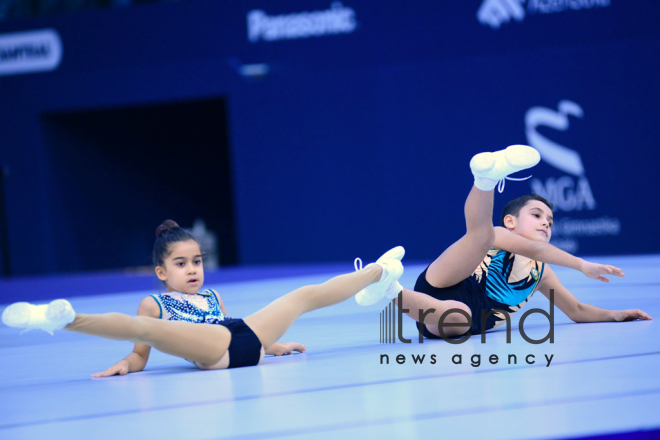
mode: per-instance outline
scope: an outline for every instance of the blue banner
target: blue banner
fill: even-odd
[[[91,224],[76,227],[76,219],[88,219],[92,205],[83,200],[109,184],[100,178],[88,180],[84,192],[77,181],[62,184],[56,159],[60,153],[44,115],[143,107],[217,99],[227,103],[226,115],[237,260],[241,264],[347,261],[358,255],[370,258],[399,243],[407,247],[410,259],[430,261],[464,233],[463,204],[473,182],[468,165],[471,155],[522,142],[540,151],[543,161],[528,173],[530,180],[507,183],[503,194],[496,194],[494,223],[499,224],[499,210],[512,198],[534,191],[555,203],[554,244],[577,254],[657,253],[660,249],[658,235],[647,233],[647,220],[660,214],[654,206],[659,133],[655,125],[660,108],[660,27],[660,3],[653,1],[622,2],[618,0],[491,0],[441,3],[432,1],[384,5],[380,2],[276,1],[226,2],[206,1],[154,4],[0,23],[0,164],[12,170],[5,186],[12,272],[21,274],[88,269],[88,248],[107,249],[107,235],[84,234],[86,246],[81,245],[80,227],[123,234],[100,216]],[[147,234],[142,246],[120,246],[114,255],[117,266],[136,265],[150,253]],[[123,196],[149,200],[151,186],[132,186]],[[66,175],[91,164],[80,156],[72,155]],[[193,151],[204,162],[205,151],[187,145],[182,151]],[[131,149],[131,155],[148,155],[151,147]],[[110,205],[121,206],[123,194],[116,194]],[[138,225],[148,231],[158,225]],[[215,231],[226,226],[209,224]]]

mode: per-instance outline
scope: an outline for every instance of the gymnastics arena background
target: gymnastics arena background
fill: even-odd
[[[355,256],[370,261],[397,244],[407,247],[405,281],[411,286],[420,271],[465,232],[463,206],[473,180],[467,163],[474,154],[517,144],[532,145],[543,156],[526,181],[507,183],[503,194],[496,193],[494,224],[507,200],[533,191],[555,203],[553,244],[571,253],[624,267],[627,277],[604,287],[566,271],[567,285],[582,300],[604,307],[642,308],[657,319],[660,236],[657,232],[660,92],[660,4],[652,0],[496,0],[391,2],[310,0],[185,0],[0,20],[0,264],[0,303],[72,297],[92,310],[135,312],[139,299],[157,288],[149,265],[155,227],[168,217],[189,228],[200,218],[215,238],[218,268],[207,272],[207,284],[227,293],[224,300],[242,314],[293,288],[350,270]],[[378,364],[377,310],[355,310],[354,303],[306,320],[285,336],[315,347],[309,353],[268,360],[266,365],[235,372],[194,372],[173,358],[157,354],[144,372],[100,382],[87,379],[128,353],[129,346],[72,335],[17,335],[9,328],[2,328],[5,396],[0,438],[53,438],[52,431],[80,438],[142,427],[167,438],[269,437],[385,437],[411,438],[442,430],[450,418],[452,435],[469,425],[466,438],[487,435],[476,428],[492,426],[495,438],[574,438],[591,436],[652,438],[660,430],[659,332],[649,323],[575,325],[563,315],[564,348],[557,337],[555,373],[525,383],[523,368],[496,370],[514,384],[520,379],[534,395],[550,388],[566,393],[547,408],[514,386],[512,392],[487,387],[489,366],[425,370],[407,365],[395,374]],[[461,409],[436,409],[426,395],[423,407],[391,416],[400,424],[388,431],[385,413],[372,412],[392,388],[392,398],[407,405],[428,389],[426,381],[441,378],[437,391],[467,389],[487,396]],[[198,424],[197,414],[223,427],[186,435],[177,407]],[[346,415],[338,409],[372,378],[379,388]],[[609,383],[612,401],[606,409],[591,404],[589,391]],[[315,420],[300,431],[278,425],[274,415]],[[191,382],[218,381],[195,399],[186,390],[186,373]],[[592,418],[571,419],[572,405],[584,406]],[[250,420],[256,410],[275,411],[260,424]],[[66,347],[94,355],[60,358]],[[57,404],[68,395],[80,400],[65,411]],[[515,421],[523,427],[495,427],[499,420]],[[520,339],[512,352],[530,350]],[[447,343],[424,348],[434,353]]]

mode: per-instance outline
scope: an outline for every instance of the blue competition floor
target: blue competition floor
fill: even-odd
[[[380,313],[387,303],[367,308],[358,307],[353,300],[303,316],[281,340],[306,343],[308,353],[265,358],[261,366],[220,371],[199,371],[183,360],[153,351],[144,372],[102,379],[90,379],[90,374],[103,370],[132,351],[132,344],[61,332],[51,335],[35,331],[19,336],[17,330],[1,326],[0,439],[89,439],[154,438],[163,439],[265,438],[336,439],[430,438],[489,439],[573,438],[622,433],[644,439],[660,435],[660,282],[660,256],[597,258],[596,261],[623,267],[626,277],[606,285],[569,270],[555,268],[565,285],[583,302],[610,309],[641,308],[657,320],[644,322],[573,324],[559,309],[555,310],[555,342],[533,345],[525,342],[515,326],[508,345],[504,329],[488,334],[484,345],[477,336],[458,346],[439,341],[416,342],[415,323],[405,316],[403,333],[413,343],[380,344]],[[316,273],[252,281],[234,281],[207,285],[220,291],[230,316],[244,317],[277,297],[304,284],[321,282],[328,278],[327,266]],[[75,310],[85,313],[121,312],[135,314],[139,300],[153,291],[70,297]],[[540,339],[550,331],[548,319],[536,313],[524,323],[530,337]],[[411,287],[423,266],[407,265],[402,284]],[[548,309],[549,302],[538,292],[526,307]],[[51,295],[67,297],[55,281],[50,287]],[[415,364],[411,355],[426,355],[422,364]],[[454,354],[462,354],[462,365],[451,363]],[[517,355],[517,365],[507,364],[509,354]],[[473,355],[481,355],[479,367],[472,366]],[[381,354],[389,354],[389,365],[380,363]],[[499,362],[492,366],[487,358],[497,354]],[[405,364],[396,363],[397,354],[404,356]],[[535,363],[527,365],[525,358],[531,354]],[[553,357],[548,367],[545,357]]]

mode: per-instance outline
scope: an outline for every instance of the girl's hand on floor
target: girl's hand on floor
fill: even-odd
[[[305,345],[293,342],[288,342],[286,343],[279,343],[279,347],[277,349],[273,354],[277,356],[280,355],[291,354],[294,350],[301,353],[306,351]]]
[[[102,372],[92,374],[92,377],[96,378],[117,375],[123,375],[127,374],[129,369],[129,363],[125,360],[121,360],[111,367]]]

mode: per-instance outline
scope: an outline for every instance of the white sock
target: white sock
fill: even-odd
[[[499,182],[492,179],[491,179],[483,177],[475,177],[474,185],[479,189],[483,191],[489,191],[494,190],[498,183]]]

